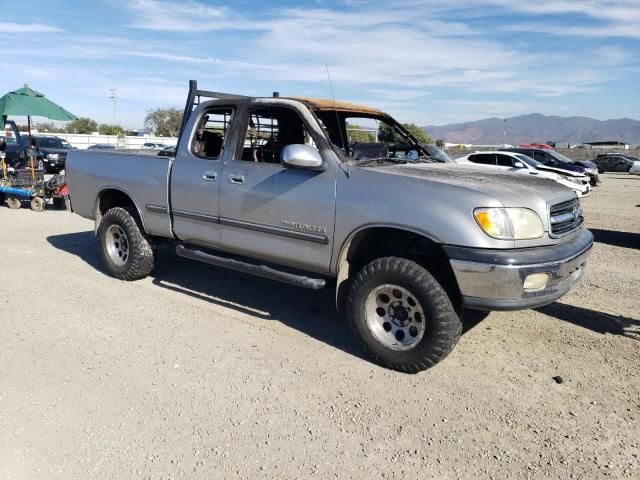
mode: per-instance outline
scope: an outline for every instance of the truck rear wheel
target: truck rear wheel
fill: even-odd
[[[351,327],[368,353],[379,363],[388,368],[408,373],[416,373],[431,367],[446,357],[456,345],[462,330],[462,324],[446,291],[428,271],[413,261],[396,257],[388,257],[375,260],[365,266],[354,278],[347,299],[347,316]]]
[[[135,218],[135,211],[117,207],[107,211],[102,219],[99,230],[102,257],[109,274],[119,279],[131,281],[146,277],[154,268],[154,255],[150,244],[143,234]]]

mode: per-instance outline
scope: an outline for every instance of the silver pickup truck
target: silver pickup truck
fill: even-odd
[[[336,287],[336,302],[363,346],[380,365],[406,372],[416,372],[437,364],[455,347],[462,330],[461,319],[465,312],[535,308],[553,302],[569,291],[581,279],[594,237],[583,226],[582,208],[574,192],[552,181],[477,170],[472,166],[440,163],[400,124],[380,110],[346,102],[295,97],[254,98],[199,90],[192,80],[175,157],[95,151],[71,151],[67,163],[67,178],[73,212],[94,220],[106,269],[116,278],[132,281],[147,276],[154,267],[154,245],[172,241],[179,256],[307,288]],[[372,127],[355,135],[354,125]]]

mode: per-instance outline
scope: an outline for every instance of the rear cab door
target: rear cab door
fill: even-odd
[[[170,177],[171,211],[175,236],[184,242],[213,247],[218,247],[220,243],[219,203],[219,191],[224,163],[233,157],[237,138],[237,129],[233,128],[235,118],[243,109],[242,104],[230,101],[225,103],[217,102],[209,103],[207,107],[195,110],[186,126],[181,142],[172,165]]]

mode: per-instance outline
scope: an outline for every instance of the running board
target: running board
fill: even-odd
[[[324,288],[326,284],[325,279],[313,278],[286,272],[274,269],[265,265],[258,265],[245,262],[230,258],[222,257],[203,252],[203,251],[188,248],[179,244],[176,248],[176,254],[182,257],[241,272],[305,288],[318,290]]]

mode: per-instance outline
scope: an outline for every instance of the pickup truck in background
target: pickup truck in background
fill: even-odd
[[[6,156],[5,161],[7,166],[18,169],[26,168],[29,163],[29,155],[28,136],[22,136],[15,122],[10,120],[5,122],[5,139],[6,145],[5,152]],[[41,153],[37,151],[36,145],[33,145],[34,157],[34,167],[38,170],[43,170],[45,167],[44,159]]]
[[[551,303],[567,293],[582,277],[594,237],[583,226],[582,208],[574,192],[550,180],[483,171],[475,167],[438,162],[402,125],[378,109],[346,102],[298,97],[249,97],[198,90],[195,81],[191,82],[175,157],[102,151],[70,151],[67,161],[67,178],[73,212],[94,220],[106,269],[116,278],[133,281],[149,275],[154,267],[154,245],[173,241],[179,256],[311,289],[335,286],[337,303],[364,348],[384,367],[415,373],[438,363],[455,347],[462,330],[461,316],[470,309],[482,311],[528,309]],[[346,125],[382,124],[394,131],[394,141],[361,143],[351,139]]]

